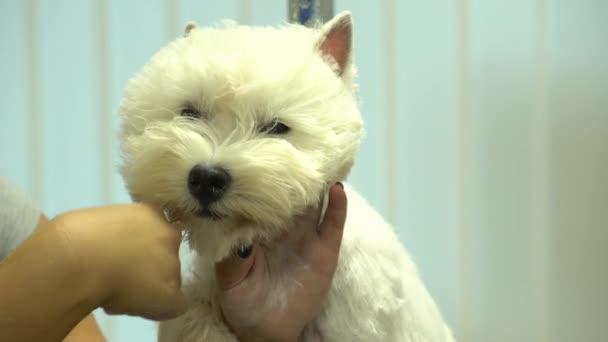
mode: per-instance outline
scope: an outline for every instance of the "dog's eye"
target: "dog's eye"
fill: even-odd
[[[195,118],[200,118],[201,116],[201,112],[198,110],[191,106],[186,106],[181,110],[180,115],[184,117]]]
[[[276,120],[272,122],[263,127],[261,131],[272,135],[280,135],[288,133],[290,129],[288,126]]]

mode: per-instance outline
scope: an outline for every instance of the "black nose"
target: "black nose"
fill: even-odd
[[[195,198],[199,200],[202,205],[206,206],[222,198],[231,183],[231,176],[225,169],[218,167],[204,167],[200,165],[196,165],[190,171],[188,179],[188,187],[190,192]]]

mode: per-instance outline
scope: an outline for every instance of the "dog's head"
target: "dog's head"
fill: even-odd
[[[163,204],[188,225],[219,230],[240,227],[256,227],[256,234],[268,237],[279,231],[289,218],[299,213],[308,206],[318,203],[320,195],[329,184],[344,179],[350,171],[362,133],[362,123],[355,96],[354,69],[351,60],[351,17],[349,13],[341,13],[322,27],[311,29],[291,24],[282,28],[250,27],[227,24],[216,28],[200,28],[189,25],[185,34],[157,53],[129,83],[121,108],[123,119],[123,165],[121,170],[131,196],[138,201],[150,201]]]

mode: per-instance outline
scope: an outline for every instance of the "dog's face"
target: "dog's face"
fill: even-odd
[[[123,165],[121,170],[131,196],[138,201],[149,201],[162,204],[191,228],[225,230],[222,234],[235,237],[240,227],[255,227],[255,234],[265,237],[278,233],[288,220],[308,206],[318,203],[321,194],[329,184],[344,179],[349,172],[362,134],[362,124],[354,93],[353,76],[355,72],[351,62],[351,15],[344,12],[319,29],[313,30],[297,26],[289,26],[277,29],[228,25],[224,27],[203,29],[189,26],[185,35],[158,52],[136,77],[130,80],[121,108],[123,119]]]

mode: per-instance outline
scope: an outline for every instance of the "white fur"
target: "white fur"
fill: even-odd
[[[124,162],[121,170],[133,199],[162,203],[188,230],[190,246],[196,252],[193,277],[184,280],[184,287],[192,301],[192,309],[180,317],[160,325],[159,341],[237,341],[222,322],[215,296],[214,263],[230,254],[237,245],[257,240],[269,242],[286,228],[290,219],[318,201],[329,185],[345,179],[350,171],[362,134],[362,123],[355,95],[354,70],[349,49],[344,70],[328,55],[318,48],[332,29],[347,26],[350,40],[350,13],[343,13],[324,26],[314,30],[291,24],[280,28],[238,26],[230,23],[214,28],[188,27],[187,33],[156,54],[137,76],[130,81],[122,105]],[[311,323],[302,341],[451,341],[451,334],[393,230],[353,189],[347,186],[348,216],[338,267],[329,295],[320,315]],[[188,172],[196,164],[224,167],[232,176],[233,182],[224,197],[212,209],[223,216],[221,220],[213,220],[194,215],[200,205],[189,193],[187,185]],[[308,267],[284,248],[273,246],[269,260],[271,279],[262,287],[269,298],[258,314],[271,307],[287,305],[285,298],[295,284],[290,275],[295,267]],[[259,129],[276,118],[291,128],[287,135],[270,136]],[[187,104],[203,112],[200,119],[182,118],[179,113]]]

